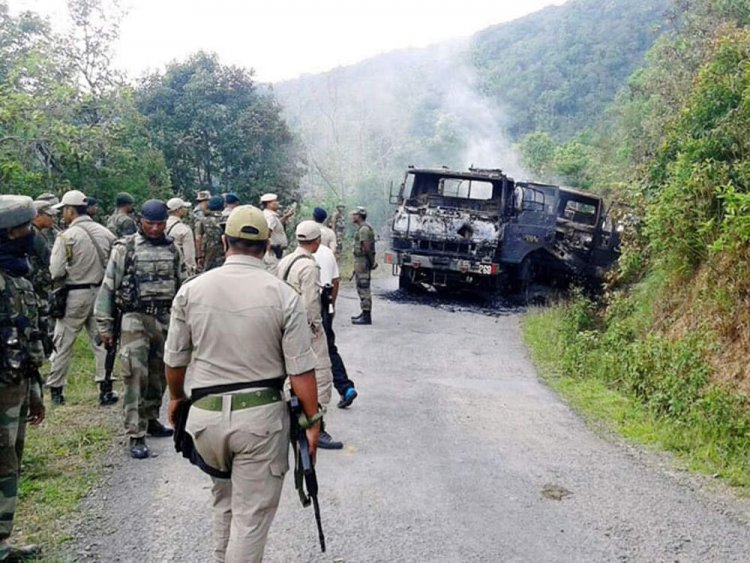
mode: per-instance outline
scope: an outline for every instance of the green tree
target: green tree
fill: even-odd
[[[525,136],[519,145],[523,165],[533,174],[541,179],[547,178],[554,165],[554,161],[556,148],[556,144],[549,133],[541,131],[536,131]]]

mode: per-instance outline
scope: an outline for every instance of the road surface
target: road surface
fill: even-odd
[[[578,416],[538,379],[520,336],[521,313],[513,310],[484,311],[452,305],[439,306],[388,299],[396,285],[391,279],[377,287],[372,327],[349,326],[348,318],[359,311],[354,291],[344,290],[336,323],[340,351],[361,394],[350,410],[342,412],[331,405],[327,428],[347,445],[343,452],[320,451],[318,466],[323,517],[329,552],[320,555],[311,508],[302,510],[288,474],[282,502],[267,543],[266,560],[274,562],[513,561],[750,561],[750,508],[707,478],[691,476],[673,466],[666,455],[653,454],[592,432]],[[211,561],[209,478],[171,451],[172,440],[151,440],[149,445],[159,456],[145,461],[130,460],[124,451],[107,483],[83,504],[78,540],[70,547],[70,558],[82,561],[187,562]]]

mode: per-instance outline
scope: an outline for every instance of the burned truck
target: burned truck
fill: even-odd
[[[391,225],[391,247],[386,253],[386,263],[391,264],[402,288],[421,286],[436,288],[473,287],[483,289],[519,290],[536,280],[552,284],[578,276],[597,277],[616,259],[616,238],[604,212],[604,202],[595,195],[535,182],[516,182],[500,170],[470,169],[466,172],[446,169],[421,169],[410,167],[397,193],[392,195],[392,203],[397,205]]]

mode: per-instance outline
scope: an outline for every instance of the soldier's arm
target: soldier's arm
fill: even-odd
[[[102,283],[95,302],[94,313],[98,331],[102,338],[112,337],[113,331],[115,300],[115,293],[120,287],[122,283],[124,275],[124,261],[127,247],[123,244],[116,244],[113,248],[110,256]]]
[[[312,261],[303,260],[305,266],[301,271],[299,276],[300,282],[300,289],[305,307],[307,316],[308,322],[313,331],[317,331],[322,324],[319,276],[319,270],[316,264]]]
[[[196,263],[196,251],[194,238],[191,230],[186,225],[183,246],[183,255],[185,263],[188,269],[189,274],[194,274],[197,268]]]
[[[70,256],[72,252],[72,248],[65,234],[60,234],[56,239],[51,253],[49,270],[53,280],[60,280],[67,277],[67,271],[66,267]]]
[[[126,215],[124,219],[121,220],[120,230],[123,236],[133,235],[137,233],[137,224],[135,220],[131,217]]]
[[[187,398],[184,387],[186,371],[192,357],[192,336],[186,318],[187,297],[184,288],[175,296],[173,301],[168,332],[164,352],[165,374],[169,390],[169,402],[167,412],[167,416],[170,423],[174,424],[174,414],[180,402]]]

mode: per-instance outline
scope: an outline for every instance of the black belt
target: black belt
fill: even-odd
[[[101,281],[100,283],[94,284],[68,284],[65,286],[67,290],[72,291],[70,290],[75,290],[88,289],[97,288],[101,286]]]

